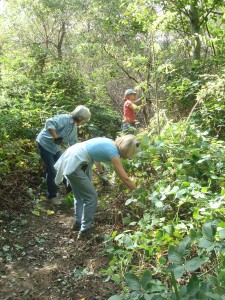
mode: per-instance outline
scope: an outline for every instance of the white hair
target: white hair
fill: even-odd
[[[76,120],[89,120],[91,118],[91,114],[89,109],[86,107],[82,105],[78,105],[75,109],[71,114],[73,119]]]

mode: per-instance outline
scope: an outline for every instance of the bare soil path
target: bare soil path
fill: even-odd
[[[57,207],[48,207],[56,212],[51,215],[43,214],[36,216],[29,211],[16,215],[11,219],[5,221],[0,224],[0,300],[25,300],[29,299],[40,300],[47,300],[51,299],[58,300],[98,300],[96,299],[106,300],[111,296],[117,293],[117,287],[100,272],[100,270],[108,267],[109,259],[104,250],[104,238],[98,238],[88,241],[82,240],[76,241],[77,233],[71,232],[71,225],[73,221],[73,208]],[[113,221],[108,213],[106,215],[103,210],[96,213],[95,224],[96,230],[101,237],[113,231]]]

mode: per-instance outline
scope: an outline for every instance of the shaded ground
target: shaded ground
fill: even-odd
[[[15,215],[13,219],[2,222],[0,230],[0,299],[8,300],[15,299],[33,299],[37,300],[58,299],[90,300],[99,299],[104,300],[117,293],[117,287],[110,280],[103,276],[100,270],[108,267],[109,260],[104,250],[104,242],[102,238],[98,238],[88,241],[76,241],[77,233],[73,233],[70,229],[73,219],[73,209],[64,206],[56,207],[51,204],[45,203],[46,210],[54,210],[55,214],[49,215],[43,213],[39,216],[33,215],[30,210],[21,214]],[[105,211],[98,211],[96,215],[95,222],[96,230],[100,237],[112,232],[115,221],[110,213]]]

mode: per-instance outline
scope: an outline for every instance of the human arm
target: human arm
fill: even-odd
[[[58,137],[55,130],[53,129],[48,129],[48,130],[50,134],[54,139],[58,138]]]
[[[129,105],[128,105],[132,110],[137,111],[141,110],[142,108],[146,106],[146,103],[142,103],[141,105],[136,105],[136,103],[135,105],[136,101],[129,103]],[[142,99],[137,99],[140,100]]]
[[[134,101],[133,100],[133,104],[137,105],[136,106],[136,110],[140,110],[146,106],[147,104],[146,100],[142,99],[144,98],[140,98],[138,99]]]
[[[61,144],[62,142],[62,138],[59,138],[58,134],[57,133],[59,129],[59,128],[64,126],[63,122],[64,120],[61,115],[57,115],[47,120],[45,126],[46,129],[53,138],[55,143],[57,144]]]
[[[131,181],[126,172],[124,169],[124,168],[119,157],[113,157],[111,160],[114,167],[116,171],[120,178],[127,187],[131,190],[135,190],[136,188],[135,182]]]
[[[77,143],[77,128],[73,121],[71,116],[66,114],[61,114],[63,115],[57,115],[47,120],[45,126],[50,135],[54,138],[54,142],[59,144],[63,142],[65,144],[69,144],[69,146],[71,146]]]
[[[103,168],[100,162],[95,162],[95,167],[96,165],[97,172],[94,171],[100,178],[103,186],[108,186],[109,184],[109,180],[105,177],[105,173]]]
[[[103,174],[104,172],[104,171],[100,162],[95,162],[95,165],[97,170],[99,174]]]
[[[140,98],[138,99],[133,101],[134,104],[137,105],[143,104],[142,103],[142,98]]]
[[[62,137],[58,137],[58,136],[55,131],[56,130],[50,129],[48,130],[51,136],[53,137],[54,141],[55,144],[60,145],[63,143],[63,138]]]

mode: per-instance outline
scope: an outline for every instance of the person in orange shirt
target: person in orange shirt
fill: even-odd
[[[137,93],[132,89],[127,89],[125,92],[124,97],[123,116],[122,132],[127,133],[131,133],[131,134],[136,132],[135,117],[135,111],[137,111],[144,107],[145,104],[140,105],[142,102],[142,98],[136,99],[136,95]]]

